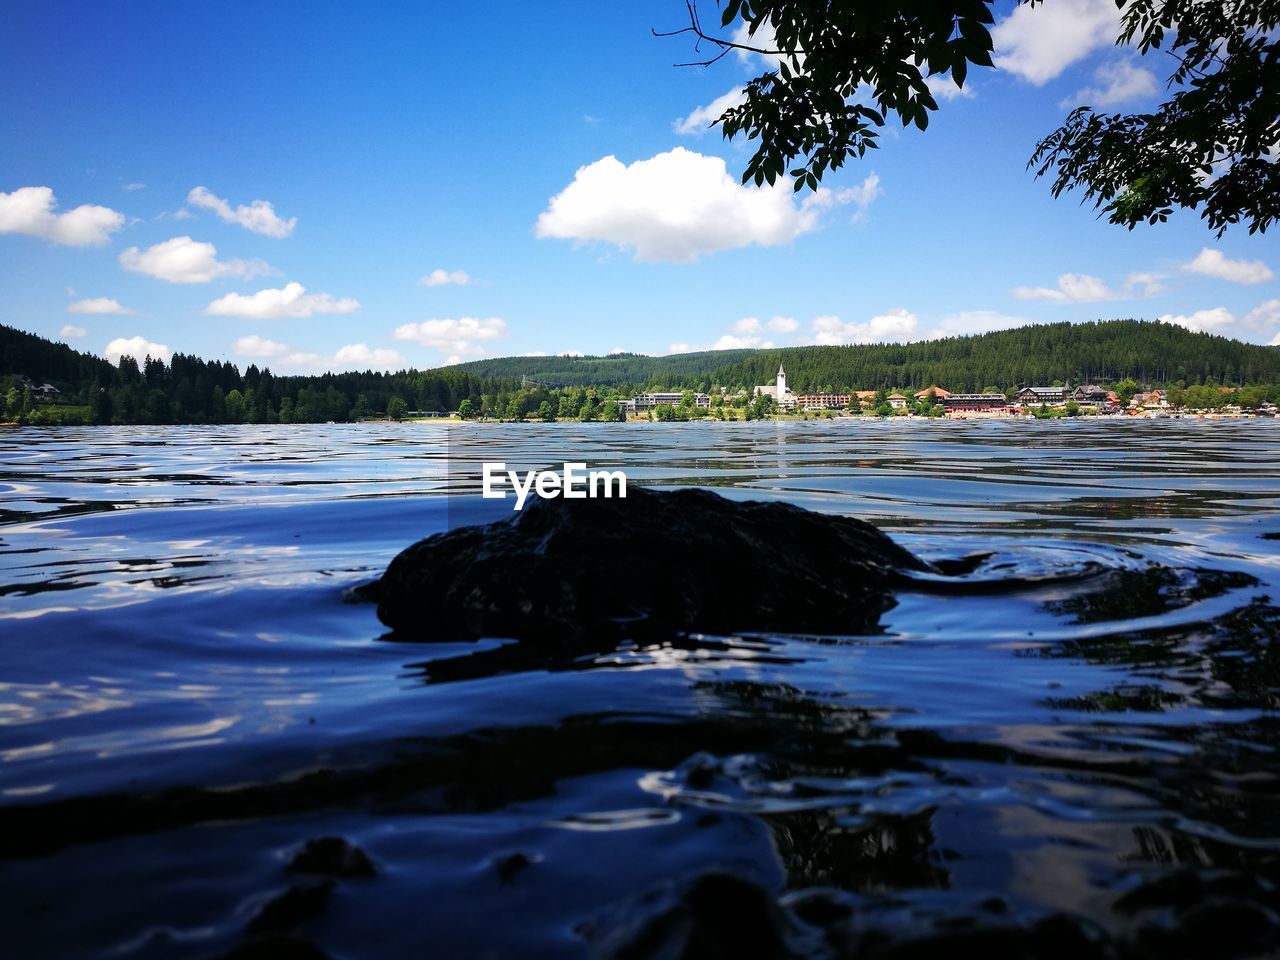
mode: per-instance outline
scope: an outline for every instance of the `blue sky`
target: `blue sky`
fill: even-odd
[[[1071,197],[1055,201],[1023,168],[1036,139],[1052,130],[1079,96],[1111,109],[1143,109],[1164,89],[1163,63],[1116,48],[1112,0],[1063,0],[1007,12],[996,32],[999,69],[971,72],[965,95],[945,98],[927,133],[887,131],[881,151],[828,177],[822,197],[806,202],[735,185],[750,147],[697,131],[696,110],[726,96],[765,65],[731,55],[710,69],[673,67],[694,54],[688,41],[650,36],[683,23],[682,0],[610,5],[566,0],[555,4],[69,3],[9,3],[0,37],[0,308],[0,321],[99,353],[179,351],[292,371],[436,365],[498,354],[631,351],[655,353],[694,348],[913,339],[1034,322],[1156,316],[1262,344],[1280,335],[1280,263],[1274,239],[1233,230],[1218,242],[1193,213],[1131,232],[1107,224]]]

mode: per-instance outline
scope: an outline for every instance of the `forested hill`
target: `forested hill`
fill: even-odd
[[[387,410],[395,397],[405,410],[455,411],[464,399],[517,390],[519,381],[485,380],[454,368],[390,373],[359,371],[302,376],[277,376],[251,363],[244,371],[231,362],[175,354],[168,363],[149,358],[124,358],[118,365],[14,328],[0,324],[0,419],[23,417],[30,422],[156,423],[315,422],[353,420]],[[22,377],[36,384],[51,383],[60,393],[33,412],[31,397],[23,397]]]
[[[458,364],[455,368],[483,378],[519,378],[528,376],[556,386],[695,385],[717,370],[746,361],[758,351],[747,349],[717,350],[657,356],[629,353],[621,353],[604,356],[522,356],[485,359]]]
[[[554,384],[622,384],[677,388],[715,385],[744,386],[773,382],[780,362],[786,366],[790,387],[799,391],[924,387],[935,384],[956,391],[1060,381],[1110,383],[1129,377],[1141,384],[1200,383],[1211,378],[1223,384],[1280,382],[1280,350],[1188,330],[1180,326],[1136,319],[1033,325],[1005,331],[904,344],[880,344],[723,351],[655,357],[627,354],[610,357],[513,357],[462,364],[459,368],[479,375],[528,376]]]

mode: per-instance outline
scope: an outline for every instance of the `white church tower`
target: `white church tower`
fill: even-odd
[[[780,362],[776,383],[776,392],[775,399],[779,404],[783,403],[787,395],[786,378],[785,370]]]

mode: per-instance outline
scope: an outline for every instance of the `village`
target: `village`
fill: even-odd
[[[952,392],[937,384],[910,393],[884,390],[796,393],[789,388],[784,366],[780,365],[775,382],[731,393],[725,387],[716,392],[646,392],[618,402],[620,413],[630,419],[672,419],[667,410],[705,410],[708,417],[721,418],[716,411],[739,406],[759,416],[853,416],[857,415],[945,417],[959,419],[992,419],[1016,417],[1054,418],[1083,416],[1156,417],[1236,417],[1277,416],[1277,406],[1266,399],[1236,398],[1237,388],[1207,386],[1178,389],[1121,390],[1090,384],[1077,385],[1021,386],[1004,393],[994,388],[976,392]]]

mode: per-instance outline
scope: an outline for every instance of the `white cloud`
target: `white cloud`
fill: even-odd
[[[82,338],[88,334],[86,328],[71,324],[67,324],[62,327],[60,333],[60,337],[64,339],[75,339]]]
[[[925,77],[926,86],[936,99],[946,101],[972,98],[974,94],[972,82],[968,81],[967,85],[963,87],[957,86],[950,74],[937,74]]]
[[[273,358],[285,356],[293,352],[288,345],[269,340],[256,335],[248,335],[236,339],[234,347],[235,353],[240,356],[258,358]]]
[[[1125,286],[1125,294],[1140,296],[1154,296],[1164,291],[1163,277],[1158,274],[1146,272],[1132,272],[1126,277]]]
[[[405,364],[404,358],[397,351],[387,348],[372,348],[363,343],[344,345],[330,355],[295,349],[287,345],[254,335],[237,338],[234,348],[236,355],[246,358],[271,360],[274,370],[289,372],[317,372],[348,369],[377,369],[388,370],[402,368]]]
[[[767,327],[771,331],[782,333],[793,333],[800,327],[798,321],[789,317],[776,316],[763,323],[756,317],[744,317],[734,323],[732,329],[735,334],[757,334]]]
[[[1197,311],[1189,315],[1163,315],[1158,318],[1160,322],[1180,325],[1194,331],[1203,332],[1222,332],[1223,328],[1233,325],[1236,318],[1224,307],[1217,308]]]
[[[146,184],[138,182],[132,182],[123,185],[122,189],[127,192],[134,192],[145,188]]]
[[[463,317],[432,319],[416,323],[407,323],[396,328],[391,335],[394,340],[409,341],[459,357],[469,354],[482,354],[487,351],[482,344],[508,336],[507,321],[498,317],[481,318]]]
[[[633,251],[637,262],[692,262],[709,253],[752,245],[769,247],[785,244],[821,226],[822,212],[842,204],[869,204],[878,192],[878,179],[873,175],[861,186],[837,192],[822,188],[797,205],[789,180],[761,188],[743,186],[727,172],[725,160],[678,148],[626,166],[612,155],[577,170],[573,182],[552,199],[535,224],[536,236],[587,242],[602,242]]]
[[[991,31],[995,52],[994,65],[1039,86],[1058,76],[1068,67],[1096,50],[1114,43],[1120,31],[1119,11],[1114,0],[1054,0],[1044,4],[1020,4]]]
[[[951,337],[973,335],[998,330],[1004,330],[1026,325],[1027,321],[1020,316],[1003,314],[996,311],[986,310],[974,310],[954,313],[946,316],[926,332],[925,339],[936,339]]]
[[[896,308],[874,316],[865,323],[843,321],[837,316],[819,316],[812,321],[812,336],[809,343],[823,345],[883,342],[903,342],[917,330],[918,322],[916,315],[903,308]]]
[[[1206,247],[1191,261],[1181,266],[1181,270],[1241,284],[1255,284],[1273,280],[1274,274],[1262,260],[1230,260],[1221,251]]]
[[[364,369],[390,369],[404,364],[402,356],[395,349],[385,348],[371,348],[362,343],[344,345],[336,351],[334,358],[335,366]]]
[[[822,211],[845,205],[854,205],[855,211],[851,220],[856,223],[862,222],[871,203],[880,196],[880,177],[872,172],[866,177],[861,185],[835,190],[821,188],[810,196],[803,206],[814,211]]]
[[[53,213],[57,203],[51,187],[21,187],[10,193],[0,192],[0,234],[11,233],[35,236],[68,246],[82,246],[101,245],[108,242],[111,234],[123,225],[125,218],[123,214],[102,206],[86,204],[60,214]]]
[[[1247,314],[1244,319],[1246,324],[1255,329],[1266,331],[1280,326],[1280,299],[1272,299],[1264,302]]]
[[[79,300],[68,305],[66,309],[69,313],[90,314],[103,314],[130,315],[135,313],[133,309],[126,308],[113,298],[98,297]]]
[[[771,348],[775,346],[774,341],[752,334],[741,335],[737,334],[726,334],[721,336],[707,349],[712,350],[721,350],[751,348]]]
[[[171,359],[172,354],[169,347],[165,345],[148,341],[139,335],[131,338],[117,338],[108,342],[101,355],[113,363],[118,363],[122,356],[129,356],[133,358],[141,365],[147,356],[167,362]]]
[[[344,314],[353,312],[359,308],[359,302],[352,298],[336,298],[326,293],[306,294],[303,286],[296,282],[289,282],[282,288],[266,288],[249,295],[230,293],[210,303],[204,312],[209,315],[234,316],[256,319],[304,318],[317,314]]]
[[[1064,273],[1058,277],[1056,288],[1019,286],[1012,289],[1010,294],[1017,300],[1050,300],[1060,302],[1095,302],[1117,298],[1118,294],[1110,290],[1100,278],[1086,274]]]
[[[1100,65],[1094,72],[1094,85],[1084,87],[1060,104],[1063,108],[1085,105],[1097,108],[1108,108],[1128,102],[1152,97],[1158,93],[1159,85],[1155,75],[1125,59]]]
[[[752,47],[760,50],[771,51],[777,48],[776,36],[772,25],[766,20],[761,23],[755,33],[751,35],[749,25],[744,21],[740,21],[731,39],[736,44]],[[736,53],[740,61],[748,66],[763,65],[765,69],[776,70],[785,58],[790,66],[795,66],[790,58],[771,53],[760,54],[750,50],[736,49]],[[802,55],[796,58],[801,70],[805,61]]]
[[[206,283],[218,278],[233,277],[246,279],[273,272],[273,268],[259,260],[247,261],[235,259],[220,262],[216,257],[217,251],[214,244],[194,241],[190,236],[179,236],[156,244],[144,251],[132,246],[120,254],[119,261],[125,269],[174,283]]]
[[[419,282],[423,286],[430,288],[449,285],[466,286],[475,283],[474,279],[465,271],[447,271],[441,268],[437,268],[421,278]]]
[[[270,202],[258,199],[254,200],[248,205],[239,205],[233,209],[228,201],[218,197],[203,186],[197,186],[190,191],[187,198],[188,205],[212,210],[223,222],[235,224],[258,234],[282,239],[291,235],[297,223],[296,216],[286,220],[278,216]]]
[[[685,117],[674,122],[673,131],[679,134],[700,136],[707,132],[712,124],[720,118],[727,110],[744,102],[745,98],[745,87],[738,86],[733,88],[707,105],[698,107]]]

